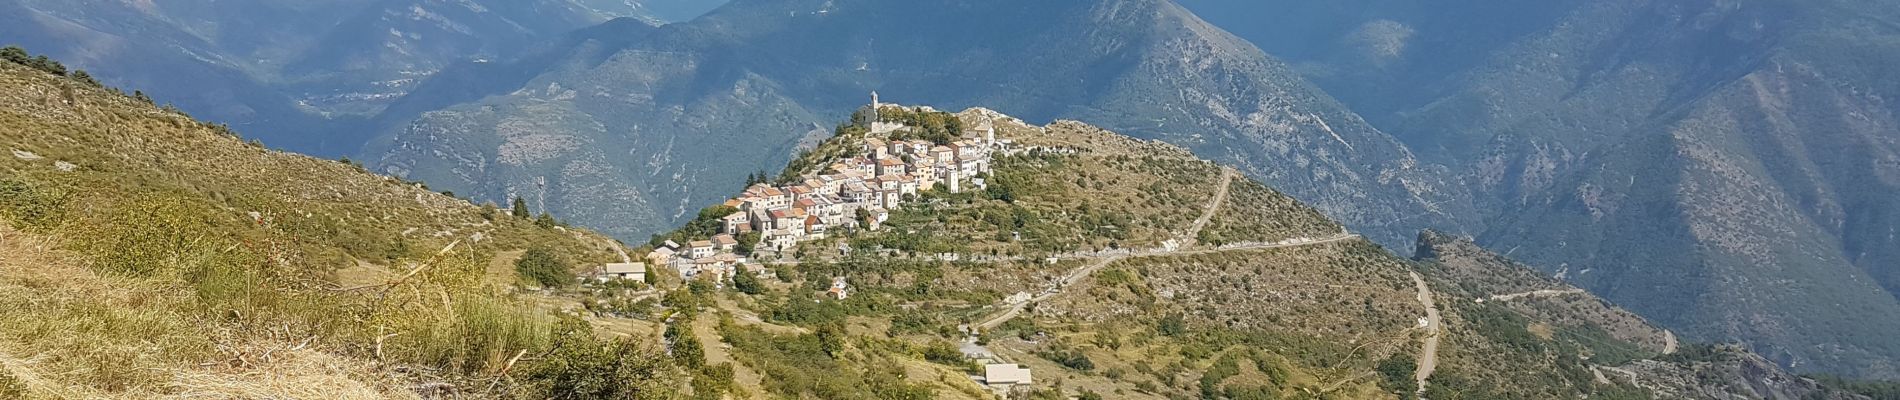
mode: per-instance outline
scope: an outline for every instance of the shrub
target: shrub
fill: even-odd
[[[13,180],[0,180],[0,216],[25,229],[47,229],[57,224],[63,215],[68,197],[64,191],[44,188]]]
[[[689,329],[677,336],[672,346],[672,357],[676,364],[690,370],[697,370],[705,366],[704,350],[701,343],[696,336]]]
[[[22,65],[27,65],[31,59],[29,54],[23,48],[16,46],[7,46],[0,49],[0,59]]]
[[[1401,353],[1387,358],[1379,363],[1376,370],[1382,376],[1381,387],[1389,391],[1395,391],[1401,394],[1401,398],[1412,398],[1415,381],[1416,359],[1409,354]]]
[[[93,87],[102,87],[104,86],[87,72],[83,70],[77,70],[72,73],[71,78],[74,80]]]
[[[528,365],[523,376],[527,397],[554,399],[664,399],[677,398],[672,383],[678,372],[664,363],[656,350],[626,338],[608,341],[596,338],[583,321],[569,317],[557,328],[558,344],[550,355],[538,362]]]
[[[765,290],[757,275],[748,271],[740,271],[733,276],[733,287],[740,292],[750,295],[759,295]]]
[[[948,341],[942,340],[937,340],[923,349],[923,356],[928,361],[951,366],[964,366],[968,361],[966,357],[956,345]]]
[[[570,265],[545,247],[536,247],[525,252],[515,263],[517,273],[522,277],[537,283],[544,287],[557,288],[573,283],[575,278]]]
[[[1081,350],[1064,346],[1053,347],[1037,352],[1037,356],[1053,361],[1068,368],[1080,371],[1088,371],[1093,370],[1095,366],[1091,359]]]

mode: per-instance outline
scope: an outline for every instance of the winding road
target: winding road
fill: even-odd
[[[1093,261],[1068,273],[1061,279],[1048,285],[1034,297],[1021,301],[1009,303],[1005,309],[971,326],[980,330],[989,330],[1018,317],[1029,304],[1040,302],[1060,294],[1062,289],[1082,282],[1097,271],[1117,261],[1130,258],[1175,255],[1196,255],[1222,252],[1297,247],[1319,245],[1349,240],[1358,239],[1359,235],[1345,232],[1319,239],[1298,239],[1269,243],[1251,243],[1190,250],[1184,250],[1195,243],[1194,239],[1227,200],[1231,185],[1236,176],[1232,170],[1223,168],[1221,186],[1207,205],[1202,214],[1189,228],[1176,239],[1180,246],[1130,251],[1126,253],[1096,256]]]
[[[1431,376],[1434,372],[1437,364],[1437,355],[1442,321],[1439,310],[1435,305],[1434,295],[1421,275],[1414,271],[1409,273],[1415,284],[1417,291],[1417,298],[1426,311],[1426,322],[1424,327],[1427,331],[1417,362],[1415,373],[1415,378],[1417,386],[1416,395],[1423,400]]]
[[[1528,297],[1543,297],[1586,293],[1584,289],[1577,288],[1571,289],[1556,289],[1538,290],[1526,292],[1492,296],[1486,299],[1486,301],[1508,301]]]

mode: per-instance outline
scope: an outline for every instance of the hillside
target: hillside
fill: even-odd
[[[661,395],[676,385],[667,363],[634,364],[661,357],[650,342],[612,345],[532,293],[511,266],[524,250],[543,251],[580,266],[614,260],[618,245],[603,236],[518,218],[407,182],[364,172],[359,166],[264,149],[224,129],[101,87],[0,61],[0,146],[8,151],[0,160],[0,341],[0,398],[413,398],[452,393],[485,398],[576,391],[558,370],[590,371],[573,365],[601,354],[617,354],[629,361],[597,364],[622,367],[625,387]]]
[[[1072,120],[1037,126],[982,108],[955,114],[965,127],[992,127],[1012,150],[997,158],[982,190],[926,190],[906,199],[878,228],[833,227],[822,237],[805,238],[791,251],[770,251],[740,243],[732,273],[662,250],[647,261],[663,267],[665,300],[644,309],[604,306],[608,313],[638,320],[670,319],[662,335],[678,346],[705,349],[695,388],[745,396],[844,398],[990,398],[992,392],[1027,398],[1100,395],[1106,398],[1407,398],[1415,392],[1434,398],[1854,398],[1770,366],[1678,357],[1672,336],[1629,312],[1468,243],[1428,234],[1422,261],[1396,257],[1296,200],[1196,158],[1180,147],[1130,138]],[[831,179],[823,166],[863,154],[852,150],[884,137],[852,122],[796,160],[777,181],[788,187]],[[651,248],[710,239],[721,228],[703,223],[743,209],[717,205],[680,230],[656,238]],[[989,362],[1025,365],[1035,376],[1030,385],[978,385]],[[1764,376],[1787,381],[1771,391],[1736,386]],[[609,306],[626,300],[611,296],[595,300]]]
[[[1487,247],[1503,250],[1700,341],[1742,341],[1772,361],[1801,370],[1886,378],[1900,377],[1900,341],[1890,333],[1900,319],[1900,286],[1894,276],[1897,222],[1891,212],[1900,196],[1896,110],[1893,65],[1900,9],[1889,3],[1838,1],[1553,1],[1504,5],[1481,1],[1426,2],[1370,0],[1309,5],[1302,2],[1187,0],[1186,5],[1297,66],[1298,70],[1428,160],[1445,164],[1472,193],[1478,223],[1444,229],[1471,234]]]
[[[751,246],[745,273],[678,274],[681,264],[650,258],[649,280],[575,284],[563,276],[622,259],[619,245],[604,237],[430,191],[419,184],[365,173],[355,165],[266,150],[213,126],[86,82],[0,62],[0,136],[12,154],[0,161],[0,251],[0,396],[36,398],[268,397],[679,398],[989,398],[994,390],[1037,398],[1095,394],[1120,398],[1227,397],[1393,398],[1403,393],[1516,397],[1642,397],[1755,398],[1816,394],[1847,398],[1781,372],[1744,351],[1713,349],[1671,358],[1657,328],[1585,294],[1546,305],[1539,296],[1484,303],[1462,301],[1508,290],[1566,290],[1523,269],[1485,271],[1504,262],[1467,244],[1439,246],[1426,263],[1393,256],[1298,201],[1174,146],[1131,138],[1070,120],[1037,126],[982,108],[955,114],[887,107],[879,115],[929,122],[955,136],[993,128],[1002,146],[962,192],[928,189],[904,198],[875,229],[845,228],[776,253]],[[849,122],[794,161],[778,182],[804,182],[881,134]],[[1035,374],[1034,384],[985,387],[969,377],[985,375],[979,360],[1019,362]],[[547,279],[530,262],[552,257],[572,266]],[[1764,376],[1787,383],[1746,393],[1734,385]],[[706,238],[698,220],[670,236],[689,243]],[[826,297],[837,278],[850,296]]]
[[[1371,127],[1277,61],[1167,1],[1039,2],[734,1],[696,20],[646,30],[610,22],[497,66],[468,66],[443,73],[467,84],[414,91],[379,122],[382,136],[362,153],[375,169],[486,198],[529,197],[563,213],[605,223],[591,226],[627,239],[638,239],[691,218],[696,205],[739,189],[745,174],[779,166],[796,150],[829,132],[834,116],[849,114],[875,90],[888,99],[953,109],[983,106],[1034,121],[1087,120],[1137,137],[1169,141],[1293,194],[1379,239],[1403,243],[1412,232],[1385,228],[1393,220],[1440,221],[1460,206],[1442,185],[1396,141]]]
[[[1448,360],[1438,376],[1440,384],[1487,386],[1484,382],[1549,380],[1553,376],[1591,376],[1597,383],[1612,382],[1634,386],[1657,398],[1838,399],[1864,398],[1790,373],[1755,354],[1736,346],[1681,343],[1674,335],[1620,307],[1573,286],[1540,275],[1536,270],[1478,247],[1471,240],[1429,231],[1421,234],[1414,258],[1422,263],[1424,272],[1457,311],[1447,326],[1454,334],[1448,342],[1451,348],[1466,350],[1441,353]],[[1532,369],[1492,369],[1472,367],[1499,363],[1541,365]],[[1511,361],[1511,347],[1545,355]],[[1468,395],[1484,392],[1474,388]]]

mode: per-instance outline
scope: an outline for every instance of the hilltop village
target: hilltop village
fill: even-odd
[[[781,184],[754,183],[722,206],[733,211],[718,219],[717,233],[706,239],[681,244],[667,239],[646,256],[647,263],[669,267],[690,280],[709,273],[715,282],[725,282],[741,270],[762,274],[764,267],[751,259],[757,256],[790,254],[800,243],[819,240],[841,230],[878,230],[891,213],[917,198],[920,192],[939,190],[955,193],[986,188],[986,177],[991,173],[992,155],[1010,152],[1013,141],[997,139],[993,125],[986,123],[967,131],[958,127],[949,129],[952,135],[916,139],[925,127],[909,125],[882,113],[926,114],[936,112],[926,107],[906,108],[876,103],[875,94],[865,124],[868,131],[859,143],[850,144],[849,156],[830,160],[819,170],[781,180]],[[838,282],[832,290],[834,297],[844,297],[844,282]]]

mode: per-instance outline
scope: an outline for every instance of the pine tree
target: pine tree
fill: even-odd
[[[534,222],[536,226],[546,229],[551,229],[557,225],[557,221],[548,213],[544,212],[537,217]]]
[[[524,199],[520,197],[517,197],[513,200],[511,213],[514,217],[524,219],[531,218],[531,214]]]

